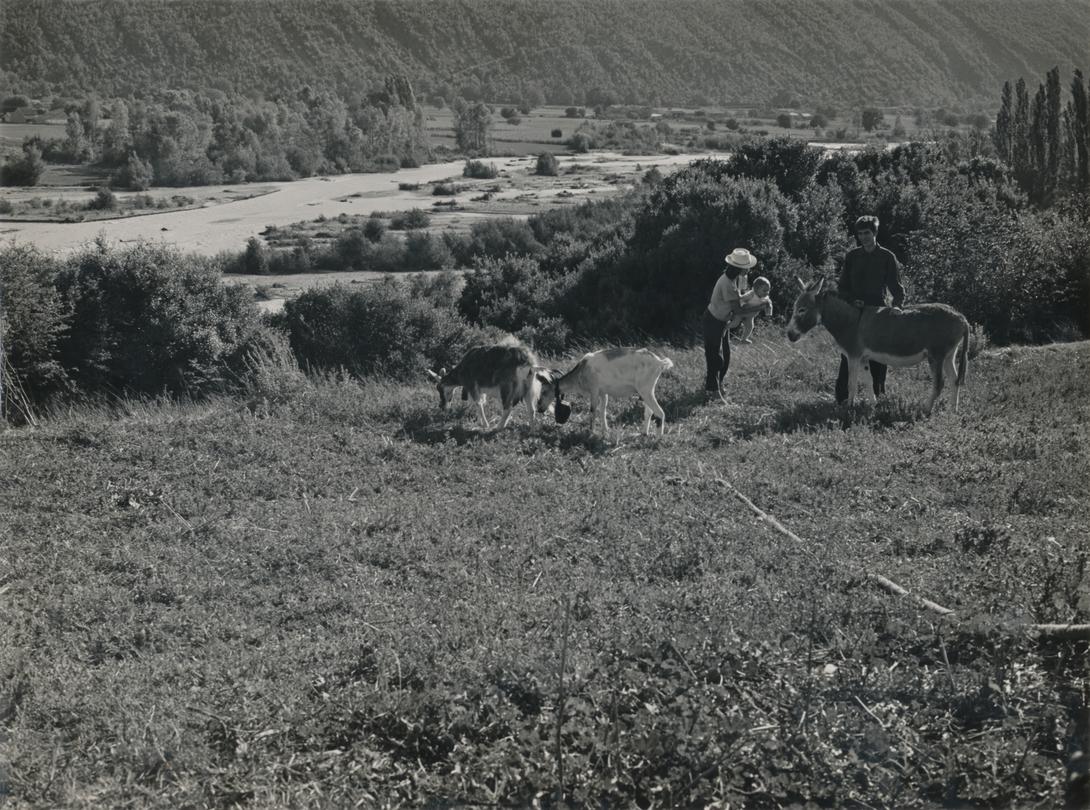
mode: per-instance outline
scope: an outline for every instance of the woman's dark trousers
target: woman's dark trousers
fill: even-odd
[[[730,347],[726,322],[720,320],[713,316],[710,311],[705,310],[703,324],[704,347],[707,370],[705,384],[705,391],[720,392],[722,381],[729,367],[730,361]]]

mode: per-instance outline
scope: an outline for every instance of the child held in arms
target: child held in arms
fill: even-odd
[[[751,337],[754,329],[754,321],[756,316],[763,313],[767,317],[771,317],[773,310],[773,305],[769,298],[771,288],[770,281],[762,276],[754,280],[752,289],[741,296],[740,303],[740,308],[728,323],[728,329],[734,329],[742,325],[742,332],[739,340],[743,343],[752,343]]]

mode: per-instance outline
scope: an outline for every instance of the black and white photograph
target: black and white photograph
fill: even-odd
[[[0,808],[670,810],[1034,810],[1090,808],[1090,0],[1,0],[0,5]]]

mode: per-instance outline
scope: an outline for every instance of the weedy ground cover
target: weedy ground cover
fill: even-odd
[[[665,347],[678,366],[659,383],[668,431],[663,439],[638,436],[642,413],[636,401],[614,405],[612,440],[591,436],[585,406],[568,423],[480,434],[469,409],[441,414],[432,388],[304,376],[271,359],[249,398],[183,403],[129,401],[48,414],[37,428],[0,432],[0,592],[5,620],[0,626],[0,788],[16,806],[639,806],[1053,806],[1080,799],[1076,750],[1086,750],[1086,646],[1071,642],[1041,642],[1009,629],[1018,623],[1088,621],[1088,344],[990,351],[974,360],[960,414],[923,415],[928,383],[923,369],[891,371],[889,400],[842,415],[831,402],[836,357],[824,334],[795,347],[769,334],[736,350],[728,382],[735,405],[704,404],[700,351]],[[949,623],[874,588],[859,570],[878,572],[955,610],[963,620]],[[801,545],[767,529],[716,478],[727,480],[806,541]]]

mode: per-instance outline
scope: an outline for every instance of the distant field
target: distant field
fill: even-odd
[[[0,123],[0,150],[19,149],[25,138],[38,136],[44,139],[63,139],[65,135],[65,124],[61,122],[51,122],[47,123],[32,123],[22,124]]]

